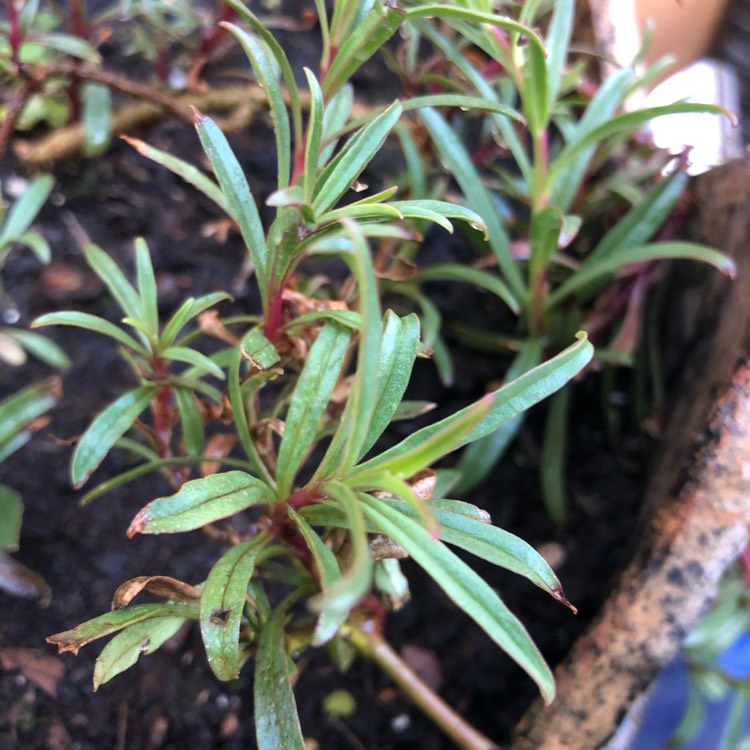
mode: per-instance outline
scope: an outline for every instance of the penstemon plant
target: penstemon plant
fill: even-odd
[[[555,696],[552,674],[524,628],[495,591],[450,548],[456,547],[525,577],[567,605],[559,580],[541,556],[521,539],[493,525],[485,511],[451,496],[451,473],[433,468],[443,457],[490,434],[569,382],[590,360],[594,350],[583,334],[559,354],[468,406],[380,451],[377,442],[389,425],[420,410],[403,398],[416,357],[424,353],[419,317],[382,310],[379,285],[369,245],[370,240],[413,241],[418,235],[404,221],[432,222],[450,230],[455,219],[487,232],[485,221],[471,209],[437,199],[392,200],[396,187],[341,204],[342,200],[391,134],[403,111],[426,106],[473,106],[477,98],[449,94],[396,102],[352,123],[351,75],[392,36],[407,14],[398,7],[376,2],[336,2],[330,18],[317,2],[324,44],[319,77],[305,69],[308,93],[300,92],[284,50],[253,13],[235,0],[228,1],[243,23],[223,25],[240,42],[268,98],[277,146],[277,189],[267,201],[277,214],[266,231],[245,175],[225,136],[212,120],[196,111],[195,126],[215,179],[182,160],[139,141],[130,141],[140,152],[175,172],[211,199],[233,219],[247,247],[260,294],[260,313],[202,326],[228,345],[209,355],[198,347],[201,330],[184,331],[186,325],[227,296],[221,292],[185,302],[163,326],[159,319],[155,281],[145,241],[136,241],[136,285],[99,248],[86,245],[85,256],[124,312],[123,327],[94,316],[69,311],[44,315],[34,325],[76,325],[114,338],[140,382],[99,414],[77,443],[72,464],[72,483],[82,487],[113,447],[132,451],[145,462],[87,492],[84,503],[143,474],[160,471],[173,486],[173,493],[151,500],[133,517],[127,535],[203,532],[229,545],[202,581],[190,583],[161,574],[130,579],[115,592],[111,611],[48,639],[73,653],[93,640],[113,635],[96,661],[95,688],[134,664],[141,654],[156,650],[188,621],[198,622],[209,665],[219,680],[233,680],[247,661],[255,661],[254,691],[257,737],[260,748],[304,748],[291,685],[292,654],[333,643],[349,645],[377,662],[462,747],[486,747],[490,744],[424,685],[386,644],[380,632],[386,610],[405,600],[406,585],[397,560],[408,555],[536,682],[546,702]],[[341,260],[350,275],[336,301],[306,295],[302,262],[320,254]],[[219,458],[204,449],[230,423],[233,437]],[[455,19],[457,11],[449,6],[426,6],[421,14]],[[160,603],[132,603],[143,590],[164,600]],[[479,101],[485,108],[512,117],[505,106]],[[245,514],[242,531],[228,519]]]
[[[453,333],[471,345],[512,356],[507,378],[517,376],[564,347],[579,327],[591,332],[600,364],[632,364],[647,288],[655,277],[656,262],[680,257],[704,262],[731,276],[735,271],[733,261],[710,247],[677,240],[667,220],[686,186],[685,158],[675,159],[633,142],[638,129],[655,117],[695,112],[732,115],[715,106],[683,102],[665,106],[624,111],[625,100],[642,91],[669,65],[666,60],[641,73],[634,66],[616,71],[597,88],[585,81],[582,64],[569,61],[575,0],[522,3],[515,16],[496,20],[488,16],[489,2],[467,0],[438,23],[423,18],[433,13],[421,3],[406,3],[408,38],[393,65],[410,89],[482,98],[508,110],[483,114],[479,140],[468,135],[477,131],[476,119],[457,111],[452,117],[434,106],[419,111],[439,161],[432,163],[418,156],[416,137],[405,128],[400,134],[409,158],[408,181],[415,197],[446,190],[434,173],[449,171],[467,202],[482,216],[490,230],[486,241],[473,237],[481,249],[476,267],[453,263],[416,267],[400,289],[436,318],[439,314],[421,289],[433,280],[467,282],[499,297],[512,319],[502,332],[458,325]],[[571,388],[564,388],[551,400],[540,465],[542,491],[548,511],[559,522],[567,517],[564,470]],[[458,489],[466,492],[487,476],[522,424],[520,418],[467,449],[459,461]],[[441,355],[436,361],[445,382],[452,378],[452,363],[435,321],[431,343]],[[433,55],[418,55],[422,44],[430,43]],[[545,24],[544,37],[527,29]],[[506,116],[516,107],[517,118]],[[407,259],[417,262],[412,249]]]

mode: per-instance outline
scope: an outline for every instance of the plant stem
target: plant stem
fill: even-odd
[[[463,750],[498,750],[498,746],[475,729],[429,687],[398,655],[382,637],[372,621],[366,621],[358,624],[350,622],[342,632],[360,653],[373,661],[388,674],[404,693],[448,736]]]

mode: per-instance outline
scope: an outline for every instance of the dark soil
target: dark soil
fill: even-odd
[[[27,504],[19,560],[43,575],[54,596],[48,608],[1,594],[0,647],[17,660],[4,659],[0,683],[0,749],[155,750],[254,747],[252,665],[233,683],[219,683],[207,667],[196,627],[188,630],[180,641],[147,657],[93,694],[90,680],[99,644],[84,648],[78,656],[58,656],[44,638],[106,611],[119,583],[140,574],[165,574],[192,582],[201,582],[222,548],[198,534],[126,539],[124,532],[137,509],[169,488],[160,479],[144,479],[80,509],[69,481],[68,466],[72,449],[58,442],[79,435],[95,414],[133,382],[115,349],[98,335],[60,327],[49,332],[71,356],[75,366],[63,376],[64,396],[47,429],[0,467],[0,481],[20,489]],[[180,181],[118,143],[106,156],[59,165],[55,205],[44,209],[39,226],[53,246],[53,267],[42,270],[30,256],[18,256],[6,270],[4,309],[18,308],[23,326],[42,312],[74,307],[116,319],[117,314],[96,279],[87,271],[71,229],[77,223],[122,265],[132,270],[132,239],[140,234],[148,241],[158,273],[162,313],[170,313],[183,297],[223,289],[236,295],[233,311],[258,312],[255,295],[240,276],[245,252],[234,234],[225,245],[203,235],[206,224],[220,218],[217,210]],[[478,561],[475,566],[523,621],[551,664],[560,660],[603,602],[610,580],[627,557],[643,483],[616,460],[604,434],[595,377],[577,389],[569,483],[572,517],[563,529],[554,528],[540,501],[535,467],[541,412],[531,416],[529,429],[486,484],[469,500],[489,510],[496,524],[558,553],[561,561],[557,571],[580,615],[575,616],[527,582]],[[413,600],[387,621],[386,636],[469,721],[497,741],[504,741],[535,693],[534,685],[416,566],[406,563]],[[326,749],[447,748],[452,745],[371,664],[358,660],[342,675],[322,651],[303,656],[295,691],[305,734]],[[457,348],[457,385],[442,397],[454,407],[482,394],[490,381],[503,377],[504,361]],[[273,186],[273,156],[264,122],[232,139],[261,202]],[[147,135],[150,143],[200,161],[196,135],[184,125],[165,121]],[[442,298],[447,318],[466,319],[466,305],[485,315],[500,315],[489,298],[463,297],[456,287]],[[358,709],[352,718],[330,719],[323,710],[324,697],[339,687],[351,692]],[[0,369],[0,398],[49,370],[37,365],[21,374]],[[413,388],[421,399],[440,392],[432,364],[419,363]],[[109,458],[91,483],[126,468],[121,452]],[[63,676],[46,685],[43,678],[60,669]],[[446,244],[440,253],[455,252]]]

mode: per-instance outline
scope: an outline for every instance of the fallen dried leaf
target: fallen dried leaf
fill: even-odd
[[[53,698],[57,696],[57,683],[64,673],[64,666],[62,660],[55,656],[23,648],[5,648],[0,653],[0,664],[4,670],[11,671],[17,670],[33,684]]]

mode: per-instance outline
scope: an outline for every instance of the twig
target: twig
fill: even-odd
[[[432,721],[463,750],[498,750],[498,746],[475,729],[457,713],[424,682],[416,674],[398,655],[380,635],[372,622],[366,621],[359,625],[349,623],[344,633],[353,646],[363,655],[375,662]]]

